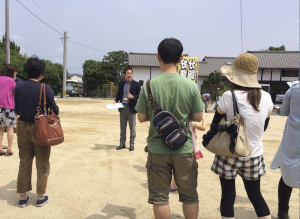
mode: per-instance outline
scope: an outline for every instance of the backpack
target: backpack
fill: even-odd
[[[165,146],[169,147],[171,150],[175,151],[182,147],[186,142],[188,139],[186,130],[187,132],[187,127],[182,126],[181,124],[174,114],[169,111],[163,110],[162,110],[154,100],[152,94],[150,86],[150,80],[152,79],[149,79],[146,84],[147,88],[148,95],[150,102],[151,106],[155,116],[154,115],[153,123],[158,133],[164,141],[165,142]]]

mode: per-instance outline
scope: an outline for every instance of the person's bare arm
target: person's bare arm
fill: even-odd
[[[194,113],[191,115],[189,120],[191,121],[200,122],[202,120],[203,116],[203,112],[197,112],[199,113]]]
[[[200,125],[199,123],[195,123],[194,128],[201,131],[205,131],[207,127],[206,122],[205,116],[203,116],[202,119],[202,124]]]
[[[138,115],[138,121],[141,123],[149,121],[149,115],[147,114],[139,113],[138,111],[137,115],[138,113],[137,117]]]

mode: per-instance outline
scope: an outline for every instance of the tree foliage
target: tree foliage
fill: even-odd
[[[263,50],[266,51],[286,51],[285,46],[283,45],[279,47],[275,47],[271,46],[267,49],[269,50]]]
[[[42,59],[44,60],[46,66],[44,78],[40,81],[49,85],[53,90],[55,94],[61,90],[63,81],[63,67],[61,64],[57,63],[52,63],[51,61]],[[24,66],[27,61],[29,57],[25,54],[23,56],[20,52],[20,46],[16,45],[14,41],[10,43],[10,63],[16,67],[17,67],[18,71],[17,77],[23,80],[27,80],[28,79],[26,74],[24,71]],[[0,68],[4,67],[6,63],[6,54],[5,47],[6,49],[5,41],[5,37],[3,36],[1,41],[0,42]],[[67,78],[70,78],[68,74],[67,72]]]
[[[83,76],[84,86],[88,89],[95,89],[98,87],[102,87],[110,82],[114,83],[116,86],[123,77],[123,71],[128,65],[128,54],[123,51],[113,51],[104,56],[102,61],[86,60],[83,65]]]
[[[221,73],[215,70],[215,71],[210,73],[207,79],[204,79],[203,84],[220,84],[221,80],[222,80],[222,76]]]

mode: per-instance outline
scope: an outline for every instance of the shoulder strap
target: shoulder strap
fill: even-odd
[[[45,115],[46,113],[46,94],[45,87],[45,83],[42,83],[44,92],[44,105]]]
[[[233,102],[234,115],[235,117],[238,113],[239,115],[239,112],[236,99],[235,95],[233,90],[231,90]]]
[[[42,107],[41,106],[41,101],[43,90],[43,84],[41,84],[40,95],[38,108]]]
[[[154,100],[152,94],[150,84],[150,80],[152,79],[149,79],[146,84],[148,95],[150,102],[152,108],[155,115],[162,111],[162,110]]]

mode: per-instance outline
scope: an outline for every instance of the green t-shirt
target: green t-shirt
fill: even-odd
[[[188,123],[191,114],[203,111],[204,107],[201,99],[200,92],[196,84],[192,80],[185,78],[178,74],[174,73],[162,73],[151,80],[150,85],[153,97],[155,101],[162,109],[172,112],[183,125],[188,127],[187,131],[188,141],[180,149],[173,151],[164,145],[164,142],[157,132],[153,123],[154,114],[150,105],[146,84],[142,88],[135,109],[140,113],[145,114],[149,114],[150,126],[147,141],[148,148],[150,152],[160,154],[174,154],[193,153],[193,148],[192,135]]]

